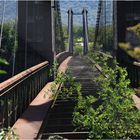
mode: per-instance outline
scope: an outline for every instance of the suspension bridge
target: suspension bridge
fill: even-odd
[[[96,96],[97,85],[92,82],[92,78],[98,76],[101,70],[98,66],[91,70],[90,63],[87,63],[84,56],[89,52],[88,27],[88,11],[85,7],[80,13],[74,13],[72,8],[68,9],[68,43],[67,50],[65,49],[63,31],[61,17],[60,1],[17,1],[17,17],[15,21],[15,29],[17,30],[18,36],[17,38],[15,31],[15,47],[16,45],[16,39],[18,38],[18,48],[14,49],[14,53],[12,61],[8,67],[2,66],[0,68],[5,68],[9,75],[3,77],[3,81],[0,85],[0,128],[7,128],[8,126],[15,127],[20,139],[46,139],[50,136],[55,135],[59,135],[69,139],[86,139],[88,135],[89,131],[75,131],[75,128],[72,123],[72,113],[76,102],[72,99],[61,99],[57,98],[55,102],[50,98],[51,94],[48,93],[45,98],[46,91],[51,88],[51,84],[55,76],[50,76],[49,73],[54,61],[57,60],[60,71],[65,72],[70,69],[75,80],[81,83],[82,87],[82,95],[85,96],[95,94]],[[112,1],[112,7],[113,11],[111,16],[113,24],[111,25],[107,22],[107,1],[99,0],[96,23],[93,49],[95,50],[99,42],[103,43],[101,52],[108,48],[109,41],[107,37],[107,27],[111,26],[112,32],[112,37],[111,52],[113,57],[116,57],[120,65],[127,68],[128,76],[131,81],[131,86],[138,89],[140,85],[140,62],[136,59],[130,58],[122,49],[118,48],[118,42],[125,41],[126,35],[125,29],[129,26],[133,25],[139,22],[139,20],[130,17],[131,14],[137,15],[140,2],[132,2]],[[74,53],[73,16],[77,15],[81,15],[83,20],[83,57],[73,55]],[[140,109],[140,100],[138,96],[134,96],[134,98],[137,108]],[[3,21],[1,25],[0,46],[2,49]],[[5,6],[3,2],[3,18],[4,20]],[[126,8],[129,4],[133,10]],[[135,6],[136,12],[133,8]],[[53,108],[51,107],[54,102]],[[76,97],[76,94],[72,95]]]

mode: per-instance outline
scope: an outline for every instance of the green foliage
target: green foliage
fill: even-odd
[[[74,34],[74,38],[78,38],[83,36],[83,30],[82,26],[74,26],[73,30]]]
[[[54,73],[55,77],[55,79],[52,84],[51,87],[51,89],[50,90],[53,95],[52,96],[53,99],[56,99],[57,95],[59,95],[59,97],[63,99],[68,98],[74,93],[77,92],[79,92],[80,84],[74,81],[74,79],[71,74],[69,70],[68,69],[66,73],[64,73],[59,71],[57,67],[58,67],[58,66],[57,62],[54,62],[51,72],[52,73]],[[58,86],[63,86],[59,88]],[[47,93],[49,92],[48,90]]]
[[[1,64],[8,65],[8,62],[4,59],[0,58],[0,66]],[[7,74],[7,72],[5,70],[1,70],[0,68],[0,75]]]
[[[111,25],[110,25],[100,28],[98,40],[97,42],[100,44],[102,44],[103,48],[102,49],[109,51],[113,49],[112,45],[113,47],[113,30],[111,29],[113,29]]]
[[[140,123],[139,125],[140,119],[140,111],[135,109],[135,105],[133,100],[132,97],[134,95],[134,91],[130,87],[130,81],[127,77],[127,71],[123,68],[119,67],[115,60],[113,63],[114,63],[113,67],[109,67],[108,64],[108,55],[104,55],[100,56],[100,54],[94,52],[94,54],[90,54],[92,60],[93,59],[98,63],[102,63],[102,69],[103,75],[99,75],[101,76],[97,77],[96,82],[98,85],[98,89],[97,93],[99,96],[97,99],[93,96],[89,96],[83,97],[79,95],[78,103],[76,107],[75,108],[74,117],[73,121],[76,126],[81,129],[85,129],[90,131],[89,136],[90,138],[99,139],[132,139],[139,138],[140,136]],[[93,107],[95,103],[96,99],[100,104],[94,109]],[[106,78],[104,75],[107,75]]]
[[[108,65],[108,62],[111,57],[110,53],[107,52],[103,53],[98,50],[101,48],[96,48],[96,50],[94,51],[92,51],[87,54],[87,58],[93,62],[93,61],[98,64],[105,67],[106,66]]]
[[[8,65],[8,62],[4,59],[0,58],[0,64]]]
[[[138,59],[136,60],[140,61],[140,47],[135,47],[135,48],[127,51],[127,52],[129,55],[130,56],[133,58]]]
[[[80,55],[81,56],[83,52],[81,51],[83,51],[83,47],[79,45],[75,45],[74,48],[74,54],[75,56]]]
[[[135,33],[139,38],[140,36],[140,23],[139,23],[135,25],[130,27],[127,27],[127,31],[129,31]]]
[[[18,45],[17,44],[17,39],[15,44],[15,22],[13,21],[7,21],[9,22],[5,22],[3,26],[3,30],[2,39],[0,53],[1,58],[0,59],[0,66],[3,65],[8,65],[12,60],[15,54],[16,49]],[[1,75],[8,73],[4,70],[0,70],[0,75]],[[17,38],[17,33],[16,36]],[[1,24],[0,26],[1,28]]]
[[[8,73],[4,70],[0,70],[0,75],[3,75]]]
[[[19,136],[15,133],[15,129],[13,128],[7,127],[9,128],[4,128],[0,130],[0,140],[19,140]]]
[[[82,36],[83,38],[83,27],[81,26],[74,26],[73,30],[74,34],[74,42],[77,42],[77,39],[81,38]],[[94,34],[95,28],[91,27],[89,27],[88,30],[88,36],[89,42],[93,42],[94,36],[95,32]],[[63,31],[65,42],[65,47],[69,46],[68,45],[68,30],[67,26],[63,26]]]
[[[80,84],[79,86],[79,83],[75,82],[73,77],[71,76],[70,72],[65,73],[67,74],[63,74],[64,76],[63,75],[64,79],[63,82],[63,86],[61,90],[59,92],[59,97],[63,99],[66,99],[72,96],[74,92],[75,93],[78,92]]]
[[[83,37],[83,27],[81,26],[75,26],[73,30],[74,32],[74,38],[76,39],[80,37]],[[89,42],[92,42],[94,38],[94,34],[95,28],[91,27],[89,27],[88,30],[88,36]]]
[[[63,30],[64,38],[68,38],[68,27],[67,26],[63,26]]]
[[[93,96],[89,96],[83,97],[80,93],[78,96],[78,102],[73,113],[73,123],[76,127],[77,125],[77,129],[87,130],[91,130],[92,127],[94,122],[93,117],[94,117],[96,112],[95,111],[93,108],[92,104],[96,101],[96,98]]]
[[[95,28],[93,27],[89,27],[88,30],[88,36],[89,42],[92,42],[94,38],[95,32]],[[92,45],[92,47],[93,47],[93,46]]]
[[[1,66],[3,65],[7,65],[12,62],[15,55],[18,44],[17,41],[17,34],[15,29],[16,23],[15,25],[15,21],[7,21],[9,22],[5,22],[3,26],[3,31],[1,43],[0,54],[0,75],[3,75],[8,73],[3,69],[2,71]],[[1,28],[1,24],[0,26]]]
[[[17,42],[15,47],[15,31],[16,33],[15,28],[15,22],[13,21],[9,21],[5,23],[4,22],[3,30],[2,45],[2,49],[4,49],[0,51],[0,53],[1,57],[6,58],[4,59],[10,60],[10,58],[14,55],[15,51],[15,50],[17,47]]]
[[[140,61],[140,47],[139,46],[134,48],[131,44],[132,43],[119,43],[119,47],[123,50],[130,56],[133,58],[138,59],[136,60]]]
[[[62,72],[58,72],[56,77],[55,78],[55,79],[51,87],[51,91],[53,95],[53,99],[56,95],[60,95],[58,96],[62,98],[67,98],[71,95],[72,95],[74,89],[73,88],[73,84],[74,86],[73,82],[74,82],[71,76],[68,75]],[[69,84],[70,86],[69,87],[63,86],[64,87],[59,89],[58,86],[61,86],[63,84],[64,85],[65,84]]]
[[[89,49],[89,52],[93,50],[94,44],[94,42],[89,42],[88,46],[89,45],[88,47]]]
[[[96,123],[94,128],[93,128],[91,137],[96,137],[100,131],[100,138],[121,138],[125,139],[132,138],[138,138],[139,135],[140,137],[140,127],[139,123],[140,111],[139,111],[134,108],[134,102],[132,98],[133,93],[135,92],[133,90],[129,88],[130,81],[127,78],[126,80],[127,74],[126,70],[118,66],[117,65],[114,69],[110,68],[106,68],[102,70],[108,75],[105,79],[102,75],[97,78],[97,81],[99,85],[99,92],[98,90],[99,97],[102,101],[102,104],[97,110],[98,113],[96,117]],[[94,130],[98,129],[98,131]]]

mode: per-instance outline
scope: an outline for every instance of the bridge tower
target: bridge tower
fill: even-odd
[[[70,53],[73,54],[73,44],[74,46],[73,39],[73,12],[71,8],[68,10],[68,32],[69,36],[68,41],[69,45],[68,48]]]
[[[54,31],[54,22],[53,17],[54,1],[50,2],[51,1],[18,1],[18,39],[19,41],[16,59],[17,60],[16,64],[16,68],[18,68],[15,73],[18,73],[26,69],[43,61],[44,61],[48,60],[51,65],[53,63],[54,55],[54,40],[55,36]]]
[[[87,14],[88,12],[85,7],[82,12],[83,16],[83,38],[84,40],[83,45],[84,43],[83,50],[83,54],[85,55],[88,51],[88,27]]]
[[[73,54],[73,49],[74,51],[73,46],[74,46],[73,35],[73,15],[82,15],[83,17],[83,54],[85,55],[88,51],[88,24],[87,15],[88,11],[84,7],[82,13],[73,13],[72,9],[70,8],[68,11],[68,37],[69,35],[68,42],[68,49],[71,54]]]

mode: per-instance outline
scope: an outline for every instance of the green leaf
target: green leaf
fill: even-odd
[[[0,70],[0,75],[3,75],[8,73],[4,70]]]
[[[0,59],[0,64],[3,64],[8,65],[9,64],[5,59],[1,58]]]

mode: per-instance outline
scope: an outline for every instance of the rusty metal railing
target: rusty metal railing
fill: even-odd
[[[5,127],[12,126],[15,122],[21,115],[23,113],[30,103],[36,96],[39,92],[45,85],[47,82],[49,78],[49,64],[46,60],[45,62],[41,63],[30,68],[22,72],[7,80],[0,84],[0,128]]]
[[[64,51],[56,55],[56,60],[58,64],[62,63],[64,59],[65,60],[69,55],[70,57],[70,53],[66,51]]]

